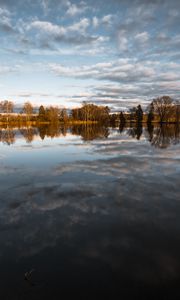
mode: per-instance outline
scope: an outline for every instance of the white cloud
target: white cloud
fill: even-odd
[[[113,23],[113,18],[114,18],[116,17],[110,14],[108,15],[106,15],[101,18],[99,18],[96,16],[93,17],[92,22],[93,27],[96,28],[101,25],[111,26]]]
[[[144,44],[145,43],[149,40],[149,36],[148,32],[144,32],[136,34],[135,39],[136,40],[140,43]]]
[[[177,9],[170,9],[169,12],[169,16],[173,18],[174,18],[178,17],[179,19],[180,13]]]
[[[64,35],[70,33],[70,32],[85,33],[87,28],[89,27],[90,23],[89,19],[85,18],[83,18],[78,22],[74,23],[71,25],[64,27],[66,26],[61,26],[50,22],[42,21],[36,20],[38,21],[34,21],[27,25],[27,30],[35,29],[40,30],[40,31],[46,33],[44,34],[57,35]]]
[[[136,63],[132,62],[128,62],[120,59],[120,60],[102,63],[98,63],[90,66],[85,65],[78,67],[69,67],[57,64],[50,64],[49,66],[52,71],[61,76],[73,77],[78,78],[88,78],[86,77],[95,78],[101,80],[120,81],[118,82],[125,81],[137,81],[137,76],[141,76],[139,78],[150,81],[149,80],[155,75],[155,71],[153,67],[136,62]]]
[[[126,31],[124,30],[119,30],[117,35],[118,49],[122,51],[127,51],[128,49],[128,40],[126,36]]]
[[[67,30],[72,31],[76,31],[81,33],[85,33],[86,29],[90,26],[90,22],[89,19],[85,18],[84,18],[79,21],[80,22],[75,23],[72,25],[68,27],[67,26]]]
[[[113,61],[100,63],[89,65],[85,65],[72,67],[56,64],[50,64],[49,69],[58,76],[65,77],[70,77],[80,79],[92,79],[107,82],[118,82],[118,85],[107,85],[101,88],[92,87],[95,89],[95,95],[93,99],[97,98],[102,100],[111,102],[111,99],[117,100],[119,96],[123,97],[128,95],[130,97],[138,98],[139,96],[151,98],[158,95],[167,94],[174,96],[179,90],[177,83],[180,76],[180,65],[176,63],[177,64],[168,63],[164,64],[157,61],[150,61],[142,62],[132,59],[121,59]],[[165,72],[164,67],[168,69]],[[171,72],[168,70],[171,69]]]
[[[43,9],[45,15],[47,15],[49,11],[49,0],[42,0],[41,5],[42,5],[42,9]]]
[[[110,25],[111,23],[112,25],[112,21],[113,17],[110,13],[109,15],[105,15],[101,20],[102,23]]]
[[[10,11],[4,8],[1,8],[0,6],[0,30],[5,32],[6,33],[11,33],[15,30],[14,29],[12,24],[11,15]]]
[[[84,2],[80,2],[79,5],[77,5],[68,1],[67,4],[68,8],[66,14],[72,17],[73,17],[80,14],[84,13],[88,8]]]
[[[2,75],[14,72],[18,70],[19,69],[18,66],[11,67],[13,66],[0,65],[0,75]]]
[[[88,33],[88,29],[90,28],[90,20],[87,18],[82,18],[77,22],[72,23],[74,24],[69,24],[65,26],[54,24],[51,22],[37,20],[33,21],[25,26],[27,32],[32,30],[36,30],[38,32],[35,36],[35,42],[38,47],[46,49],[53,50],[58,50],[54,49],[54,45],[61,42],[66,43],[77,45],[85,45],[92,44],[96,43],[98,45],[102,44],[110,40],[108,36],[93,35]]]
[[[32,29],[36,29],[48,34],[59,35],[63,35],[65,34],[67,30],[62,26],[60,26],[50,23],[52,22],[38,21],[34,21],[29,25],[27,27],[28,30]]]
[[[8,9],[0,7],[0,16],[4,15],[9,16],[11,15],[10,11]]]
[[[92,22],[94,28],[97,28],[98,27],[100,22],[99,23],[99,19],[95,16],[94,15]]]

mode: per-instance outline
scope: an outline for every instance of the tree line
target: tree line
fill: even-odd
[[[61,109],[57,106],[51,106],[45,107],[42,105],[40,105],[39,109],[35,111],[35,109],[30,102],[26,102],[23,106],[21,112],[13,116],[14,108],[14,102],[5,100],[0,102],[0,121],[8,122],[9,121],[17,121],[21,122],[25,121],[27,122],[31,121],[52,123],[64,122],[62,123],[73,122],[91,122],[89,123],[98,122],[105,123],[109,122],[110,118],[110,109],[106,106],[100,106],[92,104],[86,103],[84,102],[80,108],[75,108],[69,111],[68,109],[64,108]]]
[[[127,122],[131,123],[135,123],[139,125],[143,123],[151,124],[155,122],[164,123],[180,123],[180,104],[178,101],[174,101],[171,97],[167,96],[164,96],[154,99],[148,106],[144,112],[140,104],[136,107],[132,107],[128,112],[121,112],[114,114],[112,114],[108,106],[99,106],[91,103],[83,102],[81,108],[74,108],[68,111],[65,107],[60,109],[58,106],[53,106],[45,107],[42,105],[36,110],[30,102],[24,102],[21,112],[17,114],[13,114],[15,105],[12,101],[5,100],[0,102],[0,121],[8,123],[10,122],[21,123],[25,122],[54,123],[66,123],[70,122],[74,123],[78,122],[91,123],[95,123],[110,124],[114,126],[120,123],[122,127]]]
[[[131,123],[135,123],[139,125],[143,123],[147,123],[149,125],[153,123],[161,123],[159,124],[168,123],[180,123],[180,102],[178,101],[174,101],[171,97],[167,96],[164,96],[153,99],[153,100],[148,106],[144,112],[140,104],[139,106],[130,108],[128,113],[119,112],[119,116],[117,120],[117,114],[113,114],[111,117],[111,122],[115,124],[119,118],[121,126],[123,126],[126,122]]]

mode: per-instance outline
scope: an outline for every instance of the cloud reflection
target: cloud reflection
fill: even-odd
[[[179,156],[175,154],[176,145],[165,150],[150,147],[145,138],[139,141],[123,134],[117,138],[119,134],[115,128],[110,134],[108,139],[104,138],[95,140],[91,142],[92,159],[77,160],[74,155],[74,161],[57,163],[50,166],[44,159],[44,169],[37,169],[35,163],[28,169],[17,167],[13,172],[9,172],[7,166],[1,174],[0,181],[1,200],[0,207],[0,263],[8,256],[12,261],[16,261],[20,264],[23,260],[37,262],[36,257],[42,264],[48,252],[50,264],[54,253],[61,262],[64,258],[68,262],[66,268],[76,269],[81,266],[87,269],[103,266],[112,272],[116,272],[122,282],[132,281],[138,284],[151,284],[156,285],[178,279],[180,270],[179,257],[180,245],[178,235],[180,225],[179,218],[180,205],[178,184],[179,172]],[[84,151],[89,151],[89,147],[83,147]],[[50,154],[50,146],[45,149]],[[97,154],[101,153],[101,159],[97,158]]]

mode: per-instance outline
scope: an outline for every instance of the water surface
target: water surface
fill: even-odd
[[[180,191],[179,187],[180,165],[180,132],[178,126],[171,125],[163,127],[135,128],[112,128],[83,126],[67,128],[54,126],[35,128],[0,128],[0,274],[2,299],[67,299],[68,294],[84,299],[96,297],[112,296],[118,293],[124,299],[135,297],[160,297],[164,295],[172,299],[172,291],[180,294]]]

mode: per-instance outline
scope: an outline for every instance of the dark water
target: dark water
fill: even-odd
[[[35,128],[0,128],[0,135],[0,299],[74,299],[77,295],[79,299],[99,299],[107,297],[113,299],[133,299],[175,299],[180,297],[180,146],[180,129],[176,126],[170,125],[165,127],[133,128],[113,128],[83,126],[68,128],[60,128],[55,126]]]

